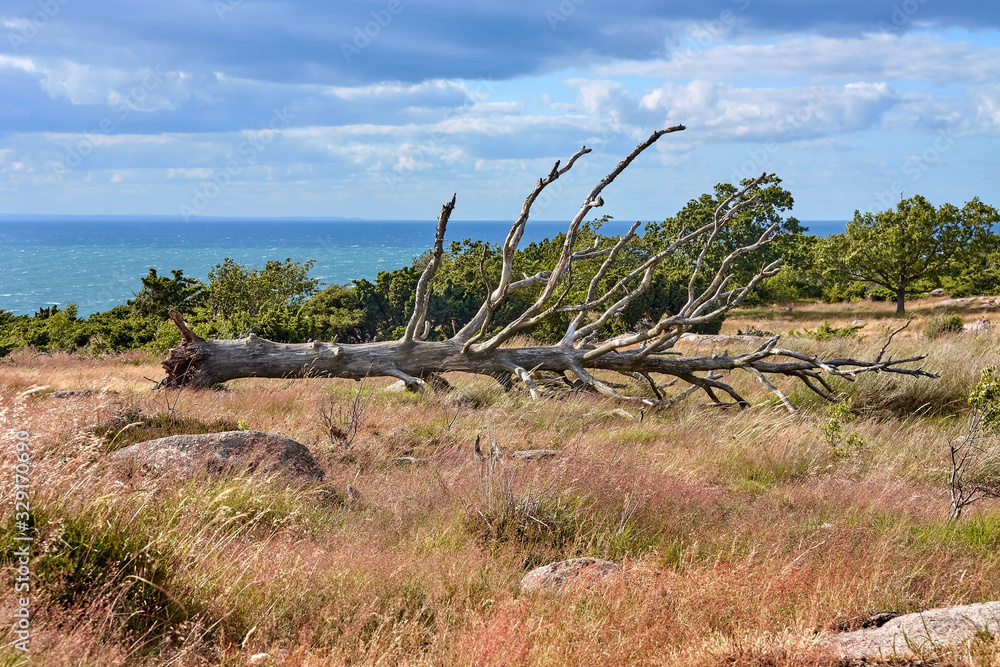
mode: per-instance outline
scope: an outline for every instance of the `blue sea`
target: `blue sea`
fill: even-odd
[[[80,317],[106,310],[133,298],[149,268],[155,268],[160,275],[169,275],[170,270],[181,269],[184,275],[205,280],[210,269],[228,257],[244,265],[260,267],[267,261],[290,259],[302,262],[313,258],[316,262],[311,274],[325,284],[344,284],[359,278],[374,279],[379,272],[403,267],[430,248],[434,240],[435,221],[376,221],[331,219],[214,219],[183,222],[173,218],[70,216],[7,216],[0,216],[0,308],[19,314],[32,314],[41,306],[78,304]],[[448,226],[447,241],[473,238],[496,243],[504,241],[510,221],[452,222]],[[529,221],[522,244],[551,237],[566,229],[565,221]],[[804,222],[811,232],[823,235],[844,230],[843,221]],[[623,233],[628,227],[627,223],[610,222],[601,230],[608,234]]]

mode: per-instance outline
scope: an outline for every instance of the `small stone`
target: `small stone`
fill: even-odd
[[[386,391],[390,393],[399,393],[401,394],[407,391],[406,383],[402,380],[399,380],[386,387]]]
[[[527,573],[521,580],[520,589],[522,593],[538,591],[555,592],[561,592],[569,586],[589,588],[599,583],[614,573],[620,571],[620,567],[613,562],[587,557],[583,557],[549,564],[535,569]]]
[[[404,464],[421,465],[425,464],[430,460],[426,458],[419,458],[411,456],[402,456],[394,459],[395,462]]]
[[[250,659],[250,664],[253,665],[264,663],[263,662],[268,659],[269,655],[268,653],[259,653],[251,656]]]
[[[560,452],[558,450],[537,449],[533,450],[525,450],[515,451],[511,453],[511,457],[515,459],[526,460],[536,460],[552,458],[558,456]]]
[[[87,389],[89,390],[62,390],[54,391],[48,394],[46,398],[82,398],[91,396],[94,391]]]

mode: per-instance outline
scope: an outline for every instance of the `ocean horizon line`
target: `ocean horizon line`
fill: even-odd
[[[36,213],[0,213],[0,223],[9,222],[92,222],[105,223],[148,222],[181,223],[187,225],[198,223],[272,222],[317,223],[404,223],[423,224],[436,223],[436,218],[412,219],[345,217],[335,216],[198,216],[185,220],[182,215],[154,214],[58,214]],[[833,218],[797,219],[800,224],[811,230],[810,224],[828,226],[833,224],[846,226],[848,220]],[[512,219],[460,218],[453,218],[448,222],[466,224],[482,223],[495,224],[512,224]],[[529,219],[528,223],[568,225],[569,219]],[[636,221],[630,218],[612,219],[609,224],[629,224]],[[662,218],[636,220],[645,224],[663,222]]]
[[[408,265],[433,245],[435,220],[392,221],[339,219],[214,218],[178,224],[170,217],[151,217],[36,214],[26,218],[0,215],[0,246],[3,250],[0,266],[0,309],[29,315],[42,306],[78,304],[81,317],[126,303],[141,287],[141,279],[153,267],[162,275],[181,269],[184,275],[204,281],[212,268],[228,257],[243,265],[259,268],[271,260],[315,261],[311,274],[325,285],[346,284],[359,279],[374,280],[381,271],[391,271]],[[448,226],[448,242],[470,238],[493,243],[503,243],[512,221],[454,221]],[[529,221],[522,245],[552,237],[566,230],[567,221]],[[823,236],[843,231],[845,221],[801,221],[811,233]],[[631,223],[614,219],[604,224],[601,232],[612,236],[626,232]]]

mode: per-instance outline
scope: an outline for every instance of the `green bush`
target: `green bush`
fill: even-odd
[[[71,303],[61,310],[57,306],[43,307],[31,317],[17,317],[11,318],[0,337],[0,346],[8,350],[29,347],[42,351],[74,351],[89,344],[92,328],[88,321],[77,319],[77,305]]]
[[[141,348],[152,342],[163,319],[149,315],[141,315],[128,305],[122,305],[105,312],[91,315],[89,321],[95,336],[93,348],[98,352],[122,352]]]
[[[64,607],[84,606],[100,597],[112,601],[115,617],[121,620],[125,630],[141,635],[155,635],[166,626],[187,619],[187,611],[168,593],[171,571],[166,556],[152,545],[142,529],[142,521],[131,521],[126,517],[110,522],[87,513],[67,514],[63,509],[56,513],[42,507],[33,507],[33,526],[36,532],[36,543],[46,545],[32,559],[32,589],[36,586],[54,602]],[[14,542],[13,517],[8,523],[0,560],[6,566],[14,565],[19,557],[15,553],[22,543]]]
[[[854,281],[852,282],[832,282],[825,285],[822,290],[822,298],[826,303],[850,302],[856,302],[865,298],[868,292],[868,286],[866,282],[862,281]]]
[[[827,320],[814,331],[804,330],[801,332],[792,332],[792,336],[799,336],[819,340],[827,340],[835,338],[851,338],[856,337],[857,333],[864,325],[860,325],[838,328],[832,327]]]
[[[964,321],[962,317],[956,314],[949,315],[937,315],[930,319],[926,324],[923,331],[925,337],[933,339],[943,335],[961,332],[964,326]]]

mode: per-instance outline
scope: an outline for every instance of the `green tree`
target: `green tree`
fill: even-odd
[[[209,273],[208,304],[213,314],[227,320],[241,313],[253,318],[267,310],[299,305],[316,292],[320,280],[310,278],[308,274],[315,263],[312,259],[304,263],[294,262],[289,258],[282,262],[274,260],[268,261],[262,269],[248,268],[227,257],[222,264],[217,264]]]
[[[139,315],[153,315],[166,320],[168,310],[173,307],[183,312],[189,312],[205,301],[205,285],[199,280],[183,276],[183,270],[171,270],[172,278],[158,275],[155,268],[150,268],[148,275],[142,278],[142,289],[128,304]]]
[[[920,195],[900,202],[896,209],[876,213],[855,211],[854,221],[848,223],[844,234],[831,235],[823,246],[822,261],[829,277],[870,282],[895,292],[898,315],[905,314],[906,291],[919,281],[936,281],[961,274],[966,264],[979,256],[993,241],[992,226],[1000,220],[996,210],[975,198],[960,209],[948,203],[936,208]]]
[[[365,317],[365,310],[358,300],[355,290],[348,286],[332,285],[314,295],[301,306],[295,316],[302,322],[301,327],[307,336],[316,340],[328,341],[336,337],[348,342],[362,342],[364,338],[361,328]]]
[[[738,258],[733,264],[731,285],[744,285],[765,265],[779,258],[785,262],[782,272],[760,285],[765,300],[787,300],[796,296],[796,285],[805,281],[803,267],[810,265],[814,237],[804,236],[804,229],[794,217],[783,217],[794,205],[792,195],[780,185],[782,180],[772,173],[760,183],[757,199],[759,205],[739,212],[721,231],[703,259],[705,266],[712,267],[719,266],[725,257],[736,249],[754,243],[772,224],[777,226],[777,234],[772,242],[761,248]],[[633,302],[623,314],[628,329],[641,319],[657,320],[665,313],[677,311],[687,300],[688,283],[698,256],[697,249],[685,246],[670,260],[661,265],[649,291]],[[696,229],[711,222],[717,208],[751,181],[744,181],[738,185],[724,183],[716,185],[713,193],[706,193],[690,201],[675,215],[660,223],[648,225],[638,246],[649,256],[669,246],[685,231]],[[700,327],[699,332],[717,333],[722,322],[721,318]],[[704,272],[698,286],[703,287],[714,272]]]
[[[166,320],[165,316],[158,316],[137,312],[131,305],[120,305],[106,311],[93,314],[87,319],[97,337],[94,342],[94,351],[122,352],[140,348],[153,340],[161,323]]]
[[[57,306],[43,307],[31,317],[12,317],[0,332],[2,347],[8,350],[26,347],[31,347],[41,351],[73,351],[86,345],[90,340],[91,328],[88,322],[77,318],[77,304],[70,303],[61,311]]]

